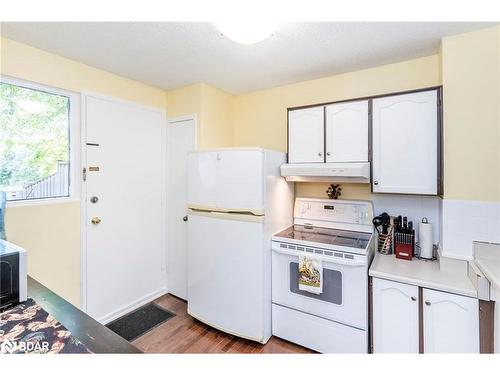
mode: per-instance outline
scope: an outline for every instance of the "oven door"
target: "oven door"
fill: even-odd
[[[336,252],[328,252],[332,255],[312,254],[298,250],[293,250],[297,247],[281,243],[273,242],[272,249],[272,297],[273,303],[362,329],[367,329],[368,313],[367,303],[368,281],[367,269],[368,261],[366,256]],[[305,255],[310,254],[313,258],[321,259],[323,271],[323,292],[318,295],[299,290],[298,283],[298,270],[299,258],[301,254]]]

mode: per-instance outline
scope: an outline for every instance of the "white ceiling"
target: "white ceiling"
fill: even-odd
[[[287,23],[280,26],[274,36],[254,45],[239,45],[221,36],[213,24],[188,22],[178,23],[97,22],[11,23],[2,22],[1,35],[79,61],[92,66],[165,89],[171,89],[202,81],[231,93],[237,94],[326,76],[430,55],[437,53],[441,37],[487,27],[494,23],[463,22],[417,22],[403,23],[369,22],[344,23],[336,22],[310,23]]]

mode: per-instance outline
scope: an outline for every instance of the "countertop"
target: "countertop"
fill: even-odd
[[[94,353],[141,353],[141,351],[124,339],[77,308],[32,278],[28,276],[28,296],[34,299],[38,304],[58,321],[71,331],[71,333],[90,349]]]
[[[474,260],[477,266],[489,281],[494,289],[500,294],[500,243],[491,243],[478,241],[474,241]]]
[[[393,255],[385,255],[376,253],[369,271],[369,276],[410,284],[423,287],[462,295],[477,298],[477,292],[471,281],[466,273],[454,272],[440,270],[438,261],[423,260],[414,258],[410,261],[398,259]]]
[[[500,291],[500,260],[485,259],[481,258],[476,258],[475,261],[478,266],[485,276],[496,290]]]

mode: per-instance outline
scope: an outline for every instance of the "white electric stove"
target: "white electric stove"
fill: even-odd
[[[273,304],[272,319],[274,335],[320,352],[329,353],[368,353],[368,269],[374,254],[373,217],[373,204],[367,201],[330,200],[307,198],[297,198],[295,202],[294,215],[294,226],[272,236],[272,300]],[[319,295],[300,290],[298,286],[298,264],[300,255],[305,255],[322,261],[323,274],[322,276],[323,290]]]

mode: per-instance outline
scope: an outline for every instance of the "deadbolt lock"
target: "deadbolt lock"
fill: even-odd
[[[99,224],[101,221],[102,220],[98,217],[94,217],[91,219],[91,223],[95,225]]]

